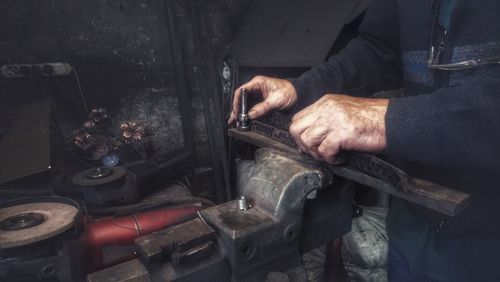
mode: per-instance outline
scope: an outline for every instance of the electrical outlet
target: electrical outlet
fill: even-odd
[[[5,77],[10,78],[40,77],[58,76],[62,76],[67,75],[71,73],[73,69],[71,65],[67,63],[61,62],[56,62],[54,63],[30,64],[18,64],[4,65],[0,67],[0,74]]]

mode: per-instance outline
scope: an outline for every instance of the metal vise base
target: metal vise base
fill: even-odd
[[[262,148],[256,151],[255,159],[256,163],[254,172],[247,184],[242,190],[242,195],[250,202],[250,208],[246,210],[239,209],[237,201],[232,201],[200,211],[202,218],[218,232],[220,244],[225,250],[232,268],[232,281],[263,281],[268,269],[273,271],[296,266],[300,263],[299,242],[302,224],[304,204],[308,196],[315,194],[315,190],[323,188],[332,183],[332,174],[317,162],[301,156],[268,148]]]

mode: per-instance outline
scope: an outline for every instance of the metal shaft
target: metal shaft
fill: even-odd
[[[248,102],[247,93],[245,89],[242,89],[241,92],[241,106],[240,104],[241,109],[241,113],[243,114],[247,114],[248,110]]]
[[[241,130],[245,131],[250,129],[248,117],[247,112],[248,114],[248,99],[246,90],[243,87],[240,92],[240,113],[238,118],[239,120],[239,130]]]
[[[245,211],[248,210],[249,206],[248,202],[246,198],[247,197],[241,196],[240,196],[237,201],[238,205],[238,209],[241,211]]]

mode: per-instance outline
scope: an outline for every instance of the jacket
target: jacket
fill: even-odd
[[[433,70],[427,67],[430,34],[434,26],[435,1],[395,0],[376,0],[368,10],[359,30],[359,36],[353,40],[338,54],[295,79],[291,79],[299,97],[295,112],[301,109],[328,93],[340,93],[357,96],[368,96],[382,90],[402,88],[402,97],[390,98],[386,119],[387,154],[392,162],[406,170],[409,174],[472,194],[471,205],[459,215],[449,218],[398,199],[393,199],[387,222],[387,227],[390,240],[400,248],[415,268],[424,268],[426,258],[432,257],[450,259],[456,253],[441,250],[449,247],[446,241],[477,242],[481,240],[495,245],[491,250],[500,251],[500,226],[495,218],[500,215],[500,186],[496,176],[500,174],[500,65],[487,65],[468,70],[451,71]],[[456,0],[447,20],[447,35],[443,44],[441,59],[443,63],[456,62],[472,59],[500,56],[500,0]],[[471,254],[457,252],[469,257]]]
[[[392,98],[389,103],[386,120],[387,153],[393,162],[405,168],[408,173],[459,190],[472,194],[472,205],[455,218],[448,220],[456,223],[453,230],[457,235],[468,233],[500,234],[500,225],[483,224],[484,220],[494,214],[500,214],[500,191],[495,177],[500,174],[500,65],[488,65],[469,70],[451,71],[427,69],[427,58],[432,21],[430,9],[431,1],[393,0],[378,0],[370,7],[359,30],[359,37],[351,41],[343,51],[291,81],[297,91],[299,98],[295,111],[305,107],[327,93],[341,93],[358,96],[368,96],[378,91],[403,87],[403,97]],[[449,31],[442,57],[444,61],[455,62],[473,58],[500,56],[500,1],[488,0],[458,0],[451,17]]]

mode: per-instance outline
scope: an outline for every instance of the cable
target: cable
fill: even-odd
[[[178,179],[174,181],[176,182],[175,183],[182,187],[191,193],[192,193],[191,185],[189,184],[189,185],[185,183]],[[189,183],[189,182],[187,175],[184,175],[184,179]]]
[[[86,113],[89,113],[89,111],[85,96],[82,90],[80,80],[77,72],[75,67],[72,66],[72,71],[74,75],[77,85],[79,92],[80,97],[82,105]]]
[[[157,208],[162,206],[173,205],[185,204],[192,203],[200,203],[208,207],[216,205],[208,199],[197,197],[183,197],[185,198],[169,199],[164,199],[143,203],[112,207],[95,207],[87,206],[88,213],[92,215],[108,215],[121,216],[152,209]]]

